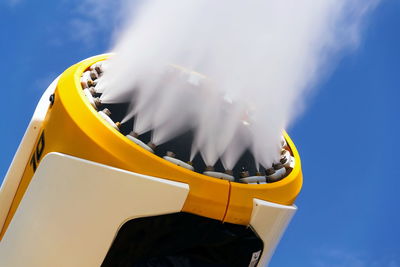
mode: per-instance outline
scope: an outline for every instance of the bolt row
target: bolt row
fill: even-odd
[[[264,174],[261,172],[256,172],[255,175],[251,175],[248,171],[244,170],[240,172],[240,176],[239,180],[241,183],[252,184],[260,184],[271,183],[279,181],[286,177],[294,167],[295,161],[294,157],[291,154],[290,149],[285,140],[282,136],[281,146],[282,146],[280,161],[273,164],[270,168],[266,168]],[[81,78],[81,85],[85,96],[90,104],[107,123],[112,126],[115,130],[120,131],[121,126],[121,122],[114,122],[111,118],[111,111],[107,108],[100,110],[102,103],[100,97],[101,93],[96,90],[96,86],[100,80],[104,72],[104,66],[103,62],[98,62],[91,66],[88,70],[84,72]],[[225,170],[225,172],[216,172],[213,166],[207,166],[203,174],[214,178],[232,181],[236,181],[232,170]],[[149,152],[154,154],[157,147],[154,143],[151,142],[145,143],[139,139],[139,134],[133,131],[126,135],[128,139]],[[179,159],[177,159],[175,153],[168,151],[163,158],[164,159],[176,165],[195,172],[192,162],[185,162]]]

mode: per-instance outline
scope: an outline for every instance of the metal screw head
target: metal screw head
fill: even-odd
[[[96,71],[99,75],[102,74],[103,71],[102,70],[100,66],[96,66],[95,69]]]
[[[130,134],[129,132],[129,135],[135,138],[138,138],[139,136],[140,135],[135,132],[133,130]]]
[[[151,142],[150,141],[147,145],[152,149],[155,150],[157,146],[153,143]]]
[[[273,168],[269,168],[265,170],[266,174],[266,176],[269,176],[275,173],[275,169]]]
[[[275,170],[279,170],[279,169],[283,168],[283,164],[281,163],[275,163],[274,162],[273,167]]]
[[[90,76],[92,80],[96,80],[98,77],[97,72],[95,71],[91,71],[90,74]]]
[[[101,105],[102,104],[100,99],[101,98],[97,97],[95,99],[94,97],[94,102],[97,108],[99,108]]]
[[[280,161],[281,164],[285,164],[288,160],[289,159],[285,156],[281,158]]]
[[[240,173],[241,178],[245,178],[250,176],[250,175],[249,171],[246,170],[241,172]]]
[[[233,176],[233,171],[231,170],[225,170],[225,173],[229,175]]]
[[[173,158],[177,157],[176,156],[176,154],[175,153],[171,151],[167,151],[166,156]]]
[[[96,93],[96,91],[94,87],[90,87],[89,90],[89,91],[92,95],[93,97]]]
[[[88,79],[87,82],[88,87],[96,86],[95,85],[95,84],[92,80]]]
[[[214,167],[212,166],[207,166],[205,170],[206,171],[214,171]]]
[[[107,116],[111,116],[111,111],[108,109],[106,108],[102,110],[104,114],[105,113]]]

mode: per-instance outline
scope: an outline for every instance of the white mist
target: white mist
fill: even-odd
[[[110,60],[100,85],[104,92],[101,98],[104,103],[118,103],[132,100],[134,104],[125,120],[136,115],[134,131],[141,134],[153,129],[153,142],[160,145],[185,130],[195,129],[195,136],[191,158],[199,151],[207,165],[213,165],[220,157],[226,169],[232,169],[240,155],[248,148],[252,151],[257,163],[267,167],[279,159],[281,130],[290,126],[303,109],[306,96],[326,70],[332,68],[332,64],[344,48],[357,43],[360,23],[365,15],[378,1],[338,0],[245,0],[149,0],[144,2],[124,30],[120,33],[114,49],[115,55]],[[189,86],[174,75],[168,76],[170,64],[176,64],[205,75],[207,79],[200,78],[200,86]]]

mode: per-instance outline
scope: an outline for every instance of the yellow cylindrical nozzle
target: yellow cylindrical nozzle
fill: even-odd
[[[301,165],[299,155],[293,143],[287,134],[284,134],[286,141],[295,161],[294,168],[288,176],[277,182],[269,184],[244,184],[227,180],[213,178],[177,165],[154,154],[133,142],[128,138],[119,132],[120,124],[111,125],[95,108],[86,98],[81,83],[81,75],[93,65],[107,59],[111,55],[100,55],[81,62],[69,68],[61,75],[55,92],[54,103],[49,109],[41,131],[45,141],[42,157],[51,152],[59,152],[111,166],[133,172],[185,183],[189,185],[190,191],[182,211],[218,220],[238,224],[247,225],[250,219],[254,198],[291,206],[301,189],[302,181]],[[31,180],[35,170],[29,163],[26,168],[6,221],[6,225],[3,229],[2,235],[11,220]]]

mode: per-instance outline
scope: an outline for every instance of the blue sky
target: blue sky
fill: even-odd
[[[322,82],[315,97],[311,100],[305,113],[289,131],[301,154],[304,172],[304,187],[297,201],[299,210],[279,245],[270,266],[275,267],[295,266],[316,267],[400,267],[400,214],[398,206],[400,202],[400,172],[397,158],[400,147],[396,139],[400,134],[399,116],[400,112],[400,0],[384,0],[370,17],[363,34],[363,40],[358,49],[347,53],[339,63],[333,74]],[[111,16],[115,10],[109,9],[111,0],[101,2],[92,0],[81,1],[71,0],[48,1],[2,0],[0,4],[0,50],[3,54],[0,63],[2,102],[0,153],[0,177],[4,176],[20,141],[36,105],[43,91],[58,74],[77,61],[107,51],[110,46],[112,29],[117,25]]]

